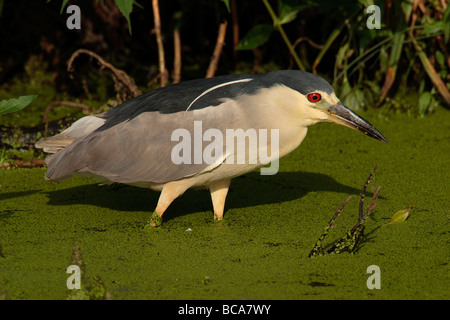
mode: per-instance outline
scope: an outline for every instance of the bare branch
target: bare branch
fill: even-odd
[[[375,170],[376,170],[378,165],[375,165],[375,166],[370,173],[362,189],[360,194],[359,213],[359,221],[363,220],[363,207],[364,203],[365,191],[368,185],[371,181],[373,179]]]
[[[329,223],[330,226],[330,228],[333,222],[340,214],[349,201],[351,200],[352,196],[349,196],[339,208],[335,213],[334,215],[331,219]]]
[[[237,67],[239,63],[238,50],[235,49],[236,47],[239,43],[239,21],[238,17],[237,10],[236,0],[231,0],[231,7],[232,25],[233,45],[233,56],[235,68],[237,68]]]
[[[173,32],[174,42],[174,66],[173,79],[173,83],[179,83],[181,80],[181,69],[182,65],[181,56],[181,42],[180,33],[179,29],[175,28]]]
[[[75,102],[67,101],[55,101],[47,106],[46,110],[44,112],[43,119],[43,123],[48,124],[48,114],[51,110],[53,108],[57,106],[67,106],[80,108],[89,112],[92,112],[92,108],[84,104]]]
[[[12,161],[0,164],[0,168],[3,169],[12,167],[23,168],[31,168],[42,167],[46,166],[46,164],[44,160],[39,159],[35,159],[25,160],[16,159]]]
[[[304,36],[305,37],[299,37],[293,44],[294,49],[298,44],[299,44],[304,41],[307,41],[310,45],[311,46],[316,49],[321,50],[323,47],[323,45],[318,44],[314,42],[308,37]]]
[[[168,72],[166,68],[165,62],[164,51],[163,41],[161,31],[161,22],[159,8],[159,0],[152,0],[152,4],[154,19],[154,29],[156,36],[157,43],[158,49],[159,64],[160,80],[160,86],[163,87],[167,85],[168,81]]]
[[[219,27],[218,35],[215,48],[212,57],[206,74],[206,78],[209,78],[214,77],[220,57],[224,44],[226,32],[226,30],[228,22],[224,21]]]
[[[136,85],[133,79],[129,77],[125,71],[116,68],[111,64],[106,61],[99,55],[89,50],[83,49],[79,49],[73,53],[68,62],[68,72],[74,72],[73,64],[75,59],[82,54],[86,54],[93,58],[97,60],[101,67],[101,69],[106,68],[110,70],[113,74],[113,78],[115,83],[115,89],[118,94],[124,94],[124,97],[119,97],[120,102],[127,100],[129,96],[134,97],[141,95],[142,93]],[[123,93],[123,87],[127,92]]]

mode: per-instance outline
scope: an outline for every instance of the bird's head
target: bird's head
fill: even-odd
[[[277,71],[272,73],[271,77],[279,78],[276,81],[300,93],[297,97],[301,100],[296,105],[297,111],[299,111],[304,119],[309,120],[311,124],[321,121],[332,122],[354,129],[383,142],[387,143],[386,138],[375,128],[367,121],[347,107],[339,100],[330,84],[322,78],[307,72],[299,71]]]

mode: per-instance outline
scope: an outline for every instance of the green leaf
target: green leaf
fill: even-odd
[[[348,59],[349,55],[350,48],[350,43],[349,41],[340,47],[336,56],[336,60],[335,64],[337,68],[342,69],[345,67],[345,64]]]
[[[301,4],[298,4],[298,0],[280,0],[279,3],[279,16],[280,24],[285,24],[290,22],[296,18],[298,13],[303,10],[309,7],[317,5],[317,4],[309,1],[305,3]]]
[[[225,5],[229,13],[231,11],[230,7],[230,3],[229,0],[222,0],[222,1]]]
[[[435,57],[436,55],[436,60],[439,64],[442,69],[445,69],[445,56],[443,52],[439,50],[436,50]]]
[[[124,17],[125,17],[128,23],[130,35],[132,33],[131,30],[131,26],[130,15],[133,9],[133,4],[135,4],[135,1],[133,0],[116,0],[116,4],[119,9]]]
[[[411,208],[411,204],[408,209],[401,210],[395,213],[392,217],[389,223],[385,224],[387,225],[394,224],[399,224],[404,222],[407,218],[409,214]]]
[[[429,92],[423,92],[420,96],[418,104],[419,110],[419,112],[422,117],[425,116],[426,113],[432,101],[433,97],[431,93]]]
[[[60,14],[62,14],[64,9],[67,4],[67,2],[70,0],[63,0],[62,2],[61,11],[60,9]]]
[[[450,5],[447,5],[447,8],[445,12],[444,13],[442,22],[444,31],[444,35],[445,43],[449,43],[448,42],[450,38]]]
[[[429,19],[432,21],[424,25],[423,30],[423,34],[427,36],[433,36],[436,34],[441,32],[444,28],[443,26],[444,26],[443,20],[436,21],[432,19]]]
[[[259,24],[250,30],[243,38],[235,48],[237,50],[249,50],[257,47],[267,42],[271,35],[274,30],[274,26],[267,24]]]
[[[0,101],[0,115],[4,114],[18,111],[22,109],[32,102],[37,96],[38,95],[30,95],[26,96],[23,96],[16,98],[5,100]]]

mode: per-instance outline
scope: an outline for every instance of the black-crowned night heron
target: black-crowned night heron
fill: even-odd
[[[262,75],[230,75],[183,82],[152,91],[132,99],[106,112],[81,118],[60,134],[37,143],[37,147],[54,154],[47,157],[48,170],[46,174],[46,180],[61,181],[73,175],[87,175],[111,183],[115,182],[150,188],[161,192],[156,208],[149,224],[156,227],[161,223],[163,214],[172,202],[189,188],[207,187],[211,193],[215,220],[222,220],[225,202],[231,179],[278,160],[298,147],[306,136],[308,126],[325,121],[337,123],[355,129],[386,143],[384,136],[370,124],[342,104],[327,81],[310,73],[299,71],[275,71]]]

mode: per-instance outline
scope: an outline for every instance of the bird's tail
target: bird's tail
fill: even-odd
[[[61,181],[68,177],[68,173],[66,169],[75,167],[73,165],[67,166],[61,162],[68,148],[76,141],[85,137],[104,124],[105,119],[97,116],[86,116],[76,121],[67,129],[61,133],[52,137],[39,141],[34,145],[38,148],[42,148],[44,152],[51,153],[45,160],[48,166],[48,170],[46,174],[46,180]]]

